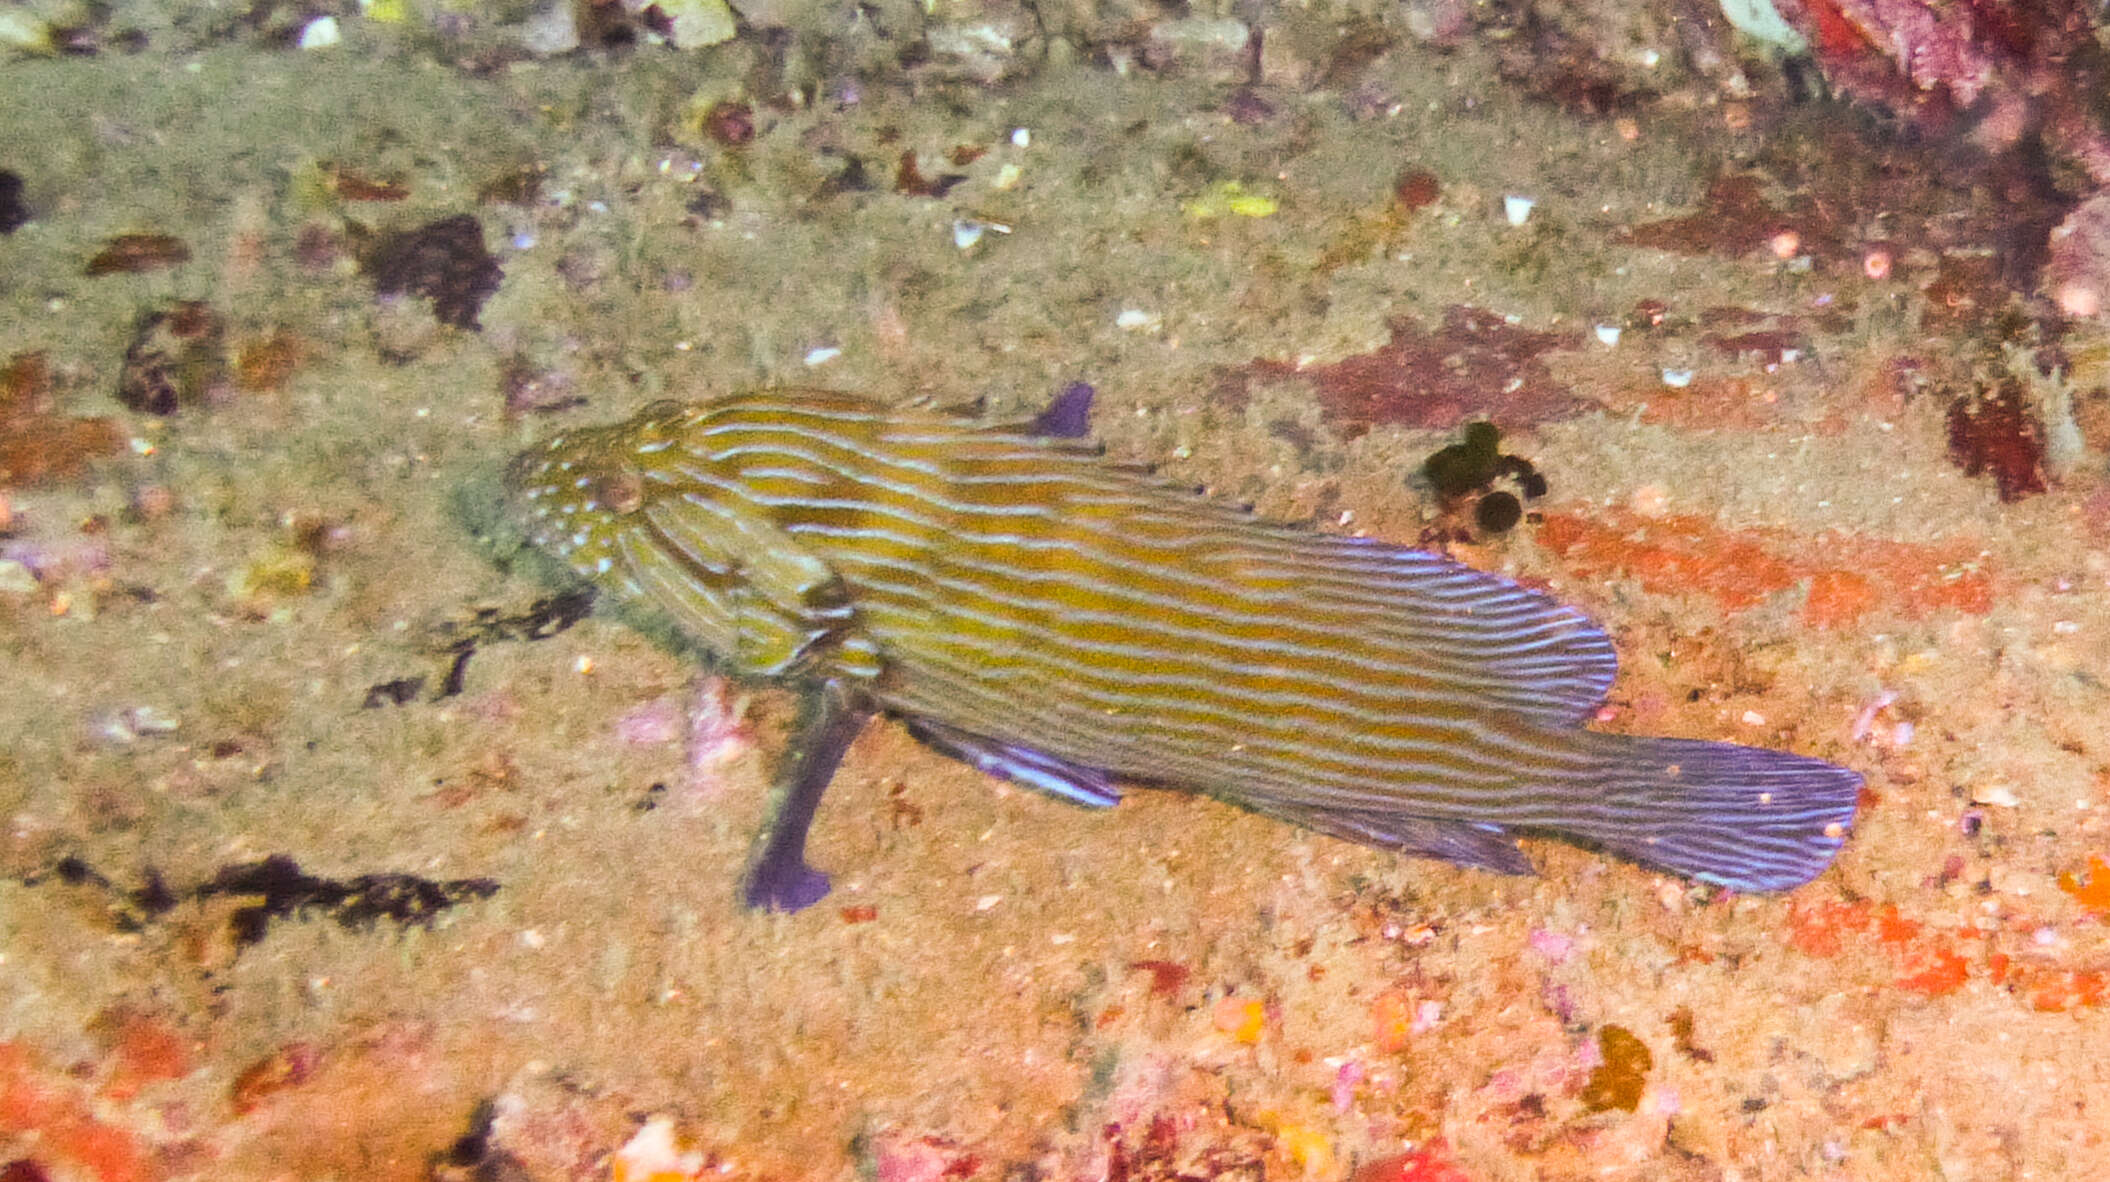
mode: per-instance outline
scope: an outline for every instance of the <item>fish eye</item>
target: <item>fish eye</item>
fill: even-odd
[[[642,506],[645,494],[642,478],[636,471],[626,470],[598,475],[591,481],[590,491],[594,499],[613,514],[624,515],[634,512]]]

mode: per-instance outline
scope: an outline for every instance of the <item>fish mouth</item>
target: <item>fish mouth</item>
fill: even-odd
[[[509,497],[521,497],[548,469],[548,453],[545,446],[539,445],[521,451],[510,458],[504,468],[501,479],[502,486]]]

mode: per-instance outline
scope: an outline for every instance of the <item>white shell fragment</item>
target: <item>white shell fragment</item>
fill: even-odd
[[[301,50],[317,50],[336,46],[342,42],[342,31],[336,17],[326,15],[311,21],[302,29],[297,44]]]

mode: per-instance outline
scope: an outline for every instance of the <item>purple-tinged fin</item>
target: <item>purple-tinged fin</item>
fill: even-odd
[[[1372,808],[1365,809],[1324,806],[1296,806],[1270,801],[1264,807],[1242,798],[1238,802],[1290,822],[1352,842],[1507,875],[1533,875],[1534,869],[1519,847],[1515,835],[1495,825],[1475,822],[1429,819]]]
[[[1029,430],[1030,434],[1047,438],[1080,439],[1090,436],[1090,414],[1095,395],[1095,388],[1087,382],[1070,382],[1034,419]]]
[[[1553,826],[1561,835],[1578,838],[1641,864],[1728,888],[1758,892],[1785,891],[1802,885],[1830,867],[1852,828],[1863,779],[1856,773],[1825,761],[1784,752],[1701,740],[1624,736],[1588,732],[1600,758],[1597,790],[1572,802],[1576,815]]]
[[[820,802],[849,747],[871,717],[869,712],[851,701],[841,684],[826,681],[807,690],[791,744],[778,770],[777,801],[766,838],[742,888],[745,903],[752,908],[794,912],[813,905],[830,892],[829,876],[805,862],[806,841]]]
[[[1617,671],[1617,655],[1609,635],[1582,611],[1501,575],[1472,568],[1439,554],[1358,538],[1326,536],[1296,548],[1274,552],[1257,567],[1272,585],[1283,587],[1313,618],[1343,621],[1372,650],[1411,657],[1427,673],[1476,692],[1486,704],[1550,726],[1573,726],[1587,719],[1602,703]]]
[[[987,739],[925,718],[911,718],[905,722],[911,734],[935,751],[969,764],[982,772],[1089,807],[1110,807],[1119,802],[1120,794],[1104,771],[1068,762],[1028,747]]]

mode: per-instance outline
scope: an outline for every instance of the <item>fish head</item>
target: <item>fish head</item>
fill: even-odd
[[[505,483],[513,512],[535,546],[638,616],[671,624],[676,635],[752,675],[776,676],[803,671],[825,656],[847,673],[873,673],[871,645],[850,640],[856,617],[847,590],[830,565],[785,531],[745,492],[735,469],[724,465],[696,429],[709,404],[657,403],[622,423],[562,432],[518,454],[507,468]]]
[[[508,465],[504,479],[509,507],[531,543],[574,577],[591,585],[638,623],[650,625],[654,617],[668,617],[675,634],[710,651],[724,653],[736,647],[742,573],[710,532],[710,515],[683,503],[695,494],[668,470],[665,455],[676,446],[692,408],[668,402],[653,404],[626,421],[560,432],[520,452]],[[661,524],[677,506],[680,521],[705,525],[671,538]]]
[[[509,504],[534,545],[557,558],[583,578],[598,582],[621,564],[620,537],[627,520],[644,508],[648,499],[647,466],[654,447],[663,450],[677,423],[681,408],[671,403],[648,408],[633,419],[613,424],[558,433],[517,454],[506,469],[504,483]]]

